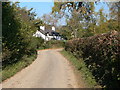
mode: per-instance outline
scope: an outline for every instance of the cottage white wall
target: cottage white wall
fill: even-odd
[[[38,31],[32,36],[39,37],[43,38],[43,39],[48,41],[50,39],[47,37],[39,31]]]
[[[61,40],[63,39],[59,36],[50,36],[48,35],[46,36],[39,31],[37,31],[33,36],[37,37],[41,37],[43,39],[47,41],[52,40],[50,39],[55,38],[57,40]]]
[[[55,37],[51,36],[47,36],[49,39],[50,40]]]

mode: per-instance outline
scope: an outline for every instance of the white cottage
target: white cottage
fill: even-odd
[[[32,36],[39,37],[40,37],[47,41],[54,39],[55,40],[63,40],[63,39],[59,33],[55,31],[55,27],[53,26],[52,25],[51,29],[46,29],[45,26],[40,26],[40,30],[36,30],[38,31]]]

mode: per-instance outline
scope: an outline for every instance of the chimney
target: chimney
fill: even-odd
[[[55,27],[53,26],[52,25],[52,30],[55,31]]]
[[[45,30],[45,26],[40,26],[40,30],[44,30],[43,31]]]

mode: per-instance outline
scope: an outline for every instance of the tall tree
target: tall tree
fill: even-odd
[[[89,23],[91,23],[93,18],[94,8],[94,2],[56,2],[55,1],[54,6],[52,9],[53,12],[51,12],[56,14],[57,17],[57,15],[61,17],[58,18],[66,17],[67,22],[67,26],[70,33],[71,31],[72,36],[75,38],[83,36],[84,31],[83,30],[84,28],[88,28],[89,27]]]
[[[110,14],[109,27],[108,25],[109,29],[114,30],[120,31],[120,28],[119,30],[120,27],[119,26],[120,20],[119,16],[120,18],[120,10],[119,12],[120,6],[120,2],[111,2],[113,3],[108,3],[110,10]]]

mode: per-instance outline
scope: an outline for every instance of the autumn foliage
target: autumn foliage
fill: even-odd
[[[78,58],[83,58],[83,59],[87,66],[95,77],[97,82],[104,87],[119,87],[120,77],[120,62],[119,64],[120,56],[120,32],[114,31],[111,32],[94,36],[86,38],[80,38],[68,41],[66,44],[65,49],[66,50],[70,52],[75,56]]]

